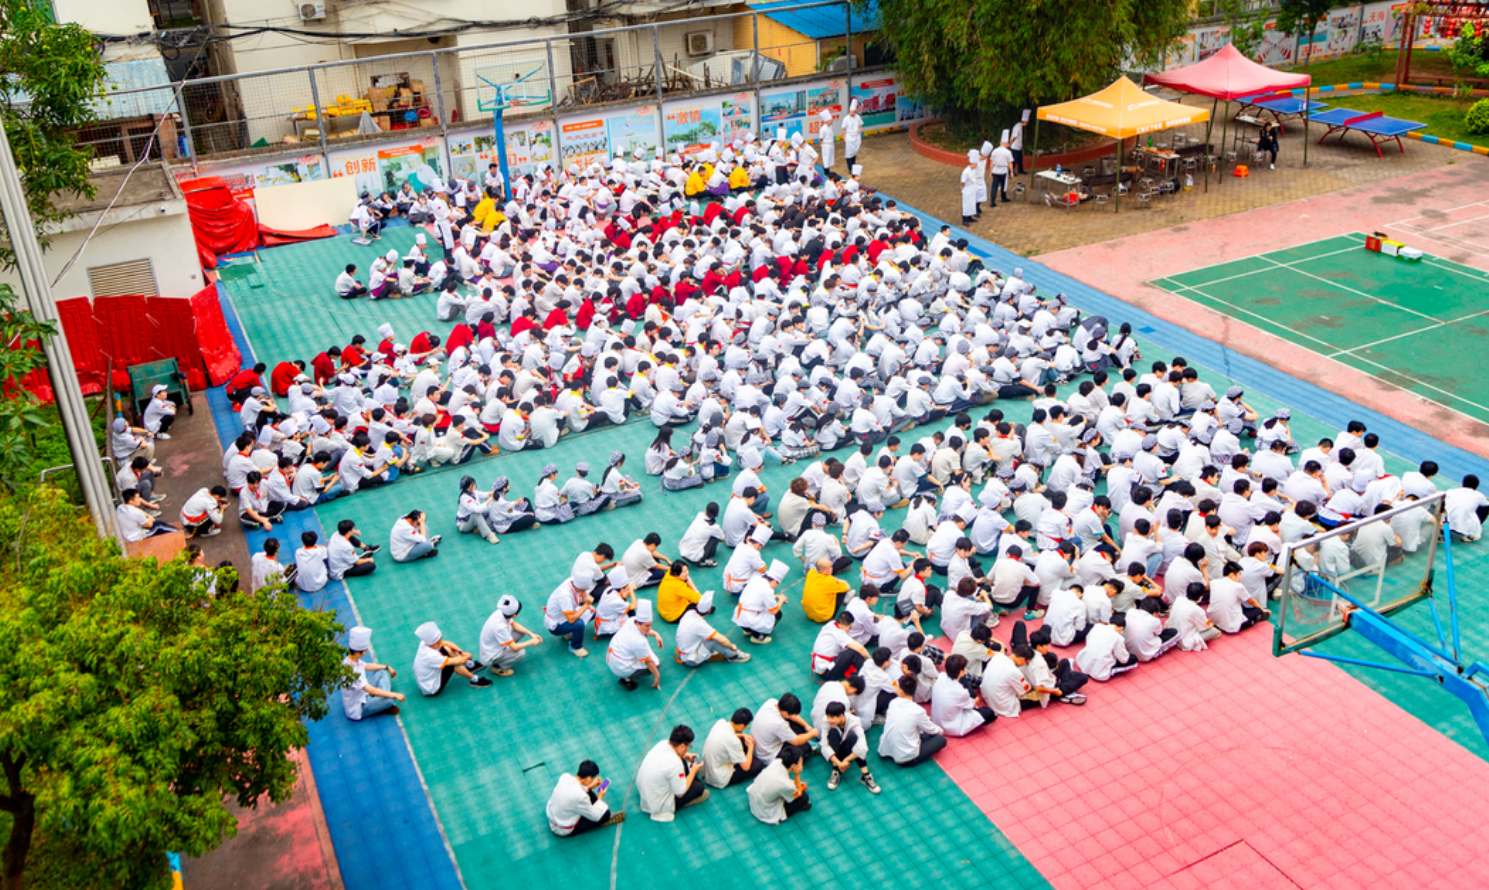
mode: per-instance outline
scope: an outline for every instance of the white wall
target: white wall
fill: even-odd
[[[87,272],[89,268],[145,259],[151,259],[158,290],[162,297],[189,298],[204,287],[195,241],[183,201],[171,201],[162,205],[179,212],[160,214],[155,205],[146,205],[146,212],[120,225],[104,224],[68,274],[53,288],[56,300],[93,296]],[[83,242],[88,232],[86,227],[57,234],[43,257],[48,277],[54,277]],[[0,279],[20,291],[20,277],[11,272],[0,274]],[[129,213],[140,208],[125,208]]]
[[[117,35],[132,35],[153,30],[153,20],[149,10],[147,0],[52,0],[58,22],[73,22],[96,34]]]

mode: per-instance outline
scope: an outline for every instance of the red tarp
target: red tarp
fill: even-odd
[[[286,230],[276,230],[260,224],[258,230],[263,246],[268,247],[334,237],[339,234],[335,229],[328,225],[317,226],[311,229],[294,231]]]
[[[236,253],[253,249],[259,246],[259,231],[253,211],[233,196],[221,177],[204,177],[180,182],[186,201],[203,268],[215,268],[217,255]]]
[[[1164,86],[1183,92],[1226,100],[1231,100],[1279,90],[1305,88],[1312,82],[1308,74],[1290,74],[1274,70],[1251,60],[1235,49],[1234,45],[1228,44],[1203,62],[1157,74],[1145,74],[1144,83]]]
[[[195,333],[199,351],[212,385],[221,385],[241,368],[241,357],[236,344],[225,322],[218,297],[217,286],[213,283],[190,298],[195,321]]]
[[[84,395],[101,393],[111,370],[115,390],[127,391],[130,385],[128,366],[175,357],[194,391],[221,384],[240,369],[240,354],[224,319],[214,283],[188,299],[134,296],[97,298],[92,304],[85,297],[58,301],[57,309]],[[22,384],[45,403],[54,397],[44,370],[29,375]]]

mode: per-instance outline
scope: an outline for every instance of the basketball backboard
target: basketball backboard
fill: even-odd
[[[544,59],[502,63],[476,68],[478,108],[485,113],[515,109],[522,111],[543,109],[553,104],[547,63]]]

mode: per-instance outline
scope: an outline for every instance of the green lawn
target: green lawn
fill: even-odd
[[[1359,82],[1394,82],[1398,55],[1393,49],[1377,53],[1365,53],[1313,63],[1306,68],[1299,66],[1289,69],[1294,72],[1311,74],[1313,84],[1320,86]],[[1452,66],[1440,52],[1415,51],[1412,57],[1412,69],[1414,73],[1433,76],[1451,77],[1453,72]]]

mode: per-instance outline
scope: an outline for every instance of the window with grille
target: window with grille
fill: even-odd
[[[90,268],[88,274],[92,291],[94,297],[125,296],[133,295],[158,296],[158,289],[151,262],[148,258],[134,261]]]

